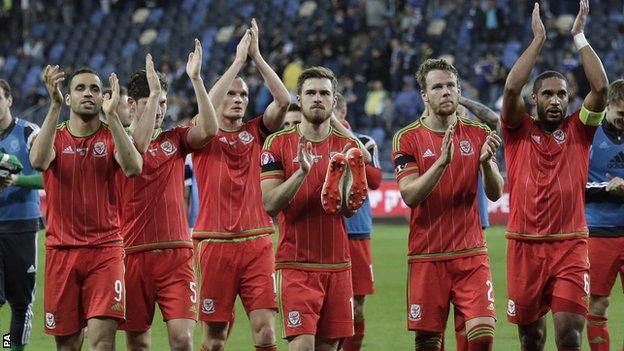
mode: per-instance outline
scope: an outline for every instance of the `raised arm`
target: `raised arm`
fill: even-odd
[[[215,109],[218,109],[230,88],[232,83],[242,68],[246,61],[248,53],[251,36],[250,30],[247,30],[238,45],[235,58],[231,65],[215,83],[209,92],[209,97]]]
[[[529,80],[531,72],[534,66],[546,37],[544,26],[540,17],[539,6],[536,2],[532,14],[532,20],[533,40],[516,62],[508,74],[503,93],[503,103],[501,117],[504,123],[510,126],[517,126],[521,121],[526,112],[521,94],[523,88]]]
[[[187,135],[187,142],[191,148],[197,150],[204,146],[211,138],[215,136],[218,131],[218,124],[215,111],[212,103],[210,100],[201,76],[202,52],[202,47],[199,40],[195,38],[195,48],[193,52],[189,53],[189,57],[187,62],[186,71],[192,83],[197,100],[199,110],[195,125],[191,127]]]
[[[270,216],[274,217],[281,211],[291,202],[303,183],[313,163],[312,157],[305,149],[306,139],[302,136],[299,141],[298,148],[298,159],[301,167],[295,172],[285,181],[277,179],[266,179],[261,181],[261,186],[263,206],[265,210]]]
[[[478,119],[482,122],[486,124],[496,130],[499,122],[498,116],[495,112],[485,105],[478,102],[462,96],[459,96],[459,104],[465,107],[469,111]]]
[[[415,207],[425,200],[431,192],[438,184],[445,170],[452,160],[453,156],[453,146],[454,126],[451,126],[446,132],[442,144],[441,155],[425,173],[421,174],[411,174],[399,179],[399,189],[403,199],[406,204],[411,207]]]
[[[47,170],[50,164],[55,158],[54,142],[56,130],[63,100],[62,94],[60,90],[60,84],[65,78],[65,73],[59,69],[59,65],[51,66],[46,66],[42,77],[51,100],[49,108],[43,124],[39,133],[35,139],[29,154],[29,159],[33,168],[42,171]]]
[[[141,155],[138,151],[125,131],[116,112],[120,97],[119,88],[119,82],[115,73],[112,73],[109,78],[109,83],[112,90],[111,96],[104,99],[103,108],[115,145],[115,152],[114,157],[124,173],[129,177],[136,176],[140,174],[142,170],[143,161]]]
[[[252,18],[251,41],[249,49],[249,55],[262,76],[273,98],[273,100],[266,109],[263,116],[263,122],[269,131],[276,131],[280,129],[283,123],[284,117],[290,103],[290,96],[288,91],[279,77],[263,58],[259,49],[259,30],[256,20]]]
[[[588,0],[581,0],[579,6],[579,12],[574,22],[571,32],[573,36],[576,48],[579,50],[583,68],[589,83],[591,89],[589,93],[585,98],[583,104],[589,110],[595,112],[603,112],[606,106],[608,86],[608,79],[602,63],[600,59],[586,40],[584,33],[585,22],[589,12],[589,4]]]
[[[501,138],[494,131],[490,132],[485,141],[480,154],[481,170],[483,177],[484,189],[487,197],[492,201],[496,201],[501,197],[503,192],[504,180],[499,171],[497,163],[495,161],[495,157],[496,151],[500,146],[502,142]]]
[[[155,126],[156,115],[158,110],[160,97],[162,90],[154,65],[151,54],[147,54],[145,59],[146,75],[150,92],[145,106],[143,110],[142,115],[138,118],[134,118],[132,131],[132,135],[137,149],[141,154],[145,153],[148,149]]]

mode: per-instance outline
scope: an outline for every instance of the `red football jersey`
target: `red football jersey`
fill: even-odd
[[[482,229],[478,211],[477,197],[478,173],[480,169],[480,151],[490,130],[485,125],[459,117],[455,126],[453,159],[443,174],[439,182],[423,202],[411,209],[409,240],[409,249],[410,261],[430,261],[443,260],[486,253],[484,233]],[[411,174],[424,174],[440,156],[444,133],[431,131],[418,120],[397,132],[393,141],[393,155],[397,180]]]
[[[552,134],[542,131],[536,124],[532,117],[527,114],[518,126],[511,128],[503,123],[504,146],[510,197],[510,212],[507,230],[508,238],[542,240],[559,240],[587,235],[588,230],[584,210],[584,191],[588,176],[589,153],[596,127],[584,125],[580,120],[578,111],[566,118]]]
[[[198,186],[199,196],[199,211],[193,232],[193,239],[214,238],[228,238],[245,237],[269,233],[273,233],[273,224],[271,219],[263,209],[260,185],[260,166],[258,161],[262,146],[268,132],[262,123],[262,116],[245,123],[238,131],[228,131],[220,130],[214,138],[202,149],[193,152],[193,165]]]
[[[54,144],[56,156],[43,176],[47,200],[47,220],[46,247],[88,247],[121,246],[122,241],[115,183],[115,174],[119,167],[114,158],[115,147],[112,135],[107,125],[102,124],[96,132],[88,136],[81,137],[72,135],[67,122],[63,122],[57,128]]]
[[[126,253],[166,248],[193,247],[190,236],[187,216],[183,205],[184,197],[184,167],[185,156],[191,151],[186,139],[189,127],[178,127],[168,131],[162,132],[150,143],[147,151],[143,156],[143,170],[140,176],[128,178],[120,170],[118,174],[121,191],[121,213],[122,233]]]
[[[308,143],[308,151],[314,156],[314,164],[292,201],[279,215],[280,235],[276,256],[276,268],[293,268],[307,270],[321,270],[326,271],[347,269],[350,265],[349,245],[343,218],[340,214],[330,215],[323,210],[321,203],[321,192],[330,158],[334,153],[341,152],[347,144],[357,146],[356,141],[332,129],[329,135],[322,141]],[[277,179],[286,180],[300,168],[298,160],[298,146],[300,135],[298,127],[272,134],[265,143],[260,159],[262,167],[262,179]]]

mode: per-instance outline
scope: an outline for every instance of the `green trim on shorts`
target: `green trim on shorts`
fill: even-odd
[[[580,111],[579,116],[580,121],[585,125],[592,126],[596,127],[600,125],[606,113],[606,109],[600,112],[591,111],[584,106],[586,105],[583,104]]]
[[[270,234],[260,234],[256,235],[243,237],[240,237],[228,239],[224,238],[223,239],[217,238],[207,238],[201,239],[201,242],[214,242],[218,243],[231,242],[243,242],[258,239],[266,236],[270,236]]]

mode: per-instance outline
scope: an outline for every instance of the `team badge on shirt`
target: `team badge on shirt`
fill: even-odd
[[[242,132],[238,134],[238,138],[245,144],[247,144],[251,143],[254,139],[254,138],[250,133],[246,131],[242,131]]]
[[[461,140],[459,144],[460,148],[460,151],[462,155],[470,155],[474,153],[474,151],[470,141],[466,140]]]
[[[93,148],[93,155],[96,157],[101,157],[106,156],[107,152],[106,144],[105,143],[101,141],[98,141],[94,143]]]
[[[54,329],[56,325],[55,320],[54,314],[47,312],[46,311],[45,318],[45,324],[47,329]]]
[[[411,304],[410,307],[408,317],[410,321],[417,321],[421,320],[422,316],[422,310],[420,305],[418,304]]]
[[[272,153],[271,153],[267,151],[263,151],[261,154],[260,158],[261,162],[261,166],[264,166],[275,162],[275,158]]]
[[[289,312],[288,313],[288,327],[295,328],[293,327],[298,327],[302,325],[300,312],[298,311],[291,311]]]
[[[215,305],[213,300],[209,298],[207,298],[203,300],[202,305],[202,313],[207,314],[211,314],[215,312]]]
[[[507,313],[508,315],[513,317],[514,316],[516,315],[516,306],[514,301],[510,299],[508,300]]]
[[[560,144],[564,143],[566,138],[566,135],[564,131],[560,129],[556,129],[552,134],[557,143]]]
[[[164,141],[160,144],[161,149],[166,153],[164,154],[168,155],[168,156],[172,154],[177,150],[175,146],[168,140]]]

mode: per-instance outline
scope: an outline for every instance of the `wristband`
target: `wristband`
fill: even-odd
[[[575,46],[577,50],[578,51],[579,51],[584,47],[589,45],[589,44],[583,32],[577,34],[573,36]]]

